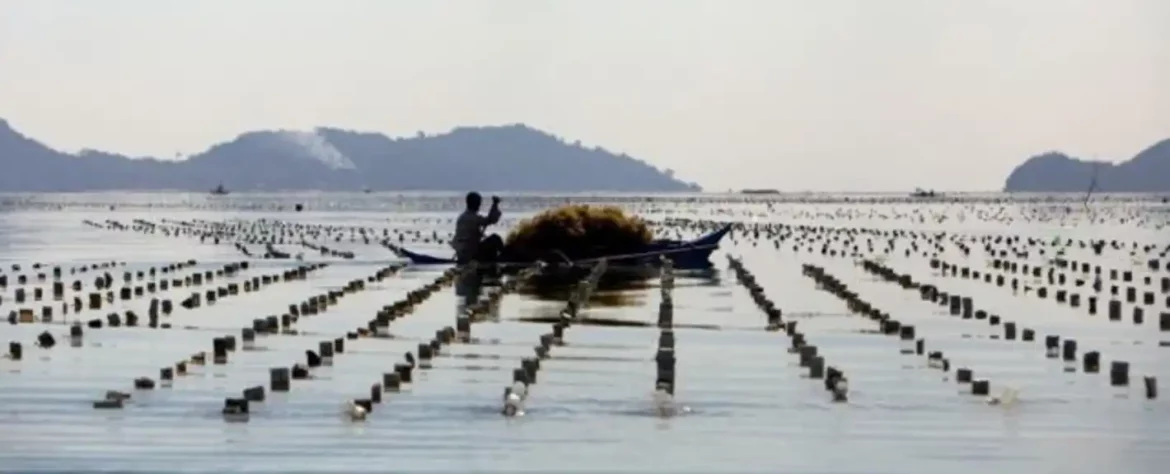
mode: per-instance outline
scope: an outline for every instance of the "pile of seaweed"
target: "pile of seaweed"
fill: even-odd
[[[606,206],[576,204],[550,209],[520,222],[508,235],[505,242],[505,261],[527,261],[544,260],[550,262],[562,262],[566,259],[574,261],[610,256],[643,252],[653,239],[653,234],[645,221],[635,216],[627,214],[617,206]]]

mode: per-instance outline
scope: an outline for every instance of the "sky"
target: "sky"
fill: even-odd
[[[56,0],[0,0],[0,116],[21,132],[60,150],[98,149],[136,156],[169,157],[197,153],[249,130],[337,127],[401,136],[443,132],[455,127],[525,123],[562,137],[634,156],[712,190],[749,187],[837,191],[899,191],[922,187],[950,190],[998,190],[1013,167],[1033,155],[1056,149],[1079,157],[1121,161],[1170,135],[1170,2],[1163,0]]]

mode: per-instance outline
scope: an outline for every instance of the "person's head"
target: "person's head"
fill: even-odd
[[[478,192],[469,192],[466,196],[466,206],[468,210],[477,211],[480,209],[482,202],[482,196]]]

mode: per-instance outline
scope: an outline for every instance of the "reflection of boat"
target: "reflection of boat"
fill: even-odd
[[[606,257],[609,270],[624,268],[633,271],[652,271],[657,268],[662,257],[670,259],[675,269],[686,270],[707,268],[711,266],[709,256],[717,249],[722,238],[731,231],[732,225],[727,225],[717,230],[690,241],[658,240],[651,243],[641,252],[634,254],[618,255]],[[412,252],[403,248],[395,247],[391,249],[414,264],[454,264],[454,258],[443,258]],[[570,268],[590,265],[600,258],[586,261],[566,262],[546,262],[553,268]],[[530,265],[534,262],[508,262],[499,264],[503,269],[518,268]]]
[[[222,183],[221,182],[218,186],[213,189],[209,192],[213,195],[225,195],[229,194],[229,191],[224,187]]]
[[[916,188],[916,189],[911,195],[912,198],[934,198],[939,197],[939,194],[932,190],[927,191],[920,188]]]

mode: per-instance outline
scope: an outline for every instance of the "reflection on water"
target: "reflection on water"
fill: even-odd
[[[627,307],[641,305],[647,294],[646,290],[657,285],[657,269],[651,272],[619,270],[606,273],[599,282],[597,290],[593,294],[589,302],[590,307]],[[577,280],[562,274],[556,274],[535,278],[520,287],[519,293],[537,300],[562,303],[568,299]],[[720,285],[719,270],[712,268],[676,273],[676,287],[691,286],[695,287],[716,286]]]
[[[487,276],[478,272],[467,272],[458,277],[454,284],[454,290],[456,297],[456,317],[463,315],[468,307],[485,298],[488,294],[487,288],[497,286],[501,282],[499,278],[494,276]],[[499,309],[497,305],[489,305],[488,317],[493,320],[499,320]]]
[[[456,279],[454,287],[456,296],[458,296],[457,301],[461,308],[475,303],[483,293],[483,284],[484,277],[477,272],[466,272]]]

